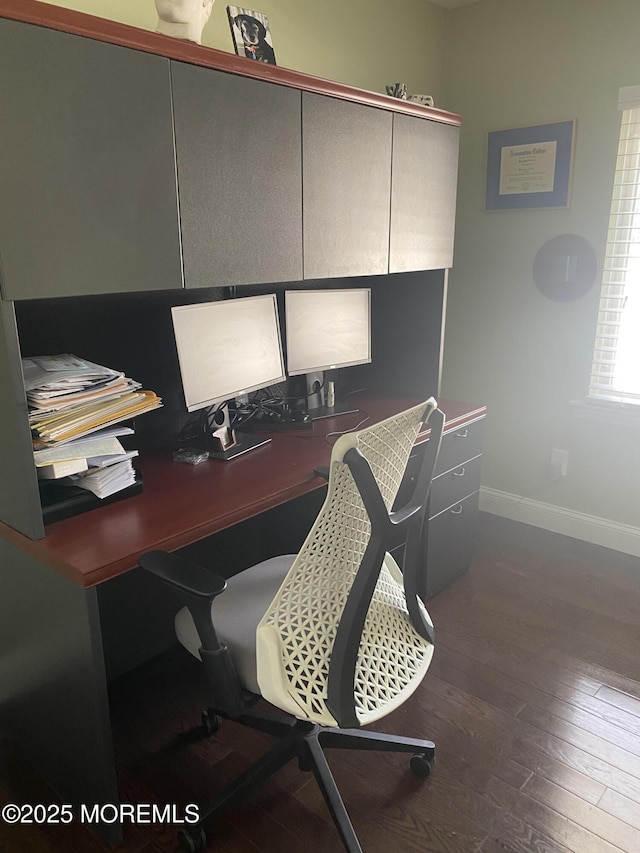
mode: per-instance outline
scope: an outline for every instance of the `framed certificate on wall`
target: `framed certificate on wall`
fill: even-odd
[[[492,210],[569,207],[575,128],[575,119],[547,124],[489,132],[488,137],[486,199],[486,210]]]

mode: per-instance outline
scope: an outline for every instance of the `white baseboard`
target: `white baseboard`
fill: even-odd
[[[486,487],[480,487],[480,510],[554,532],[558,533],[635,556],[640,558],[640,528],[618,523],[613,521],[526,498]]]

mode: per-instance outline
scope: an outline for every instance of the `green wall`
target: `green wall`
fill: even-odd
[[[344,2],[325,0],[321,3],[310,0],[260,0],[253,8],[267,15],[278,65],[320,77],[383,93],[386,82],[407,82],[409,92],[431,94],[439,101],[441,92],[446,10],[421,0],[351,0]],[[155,31],[157,18],[154,0],[50,0],[51,5],[56,5]],[[217,1],[203,32],[202,44],[233,53],[233,46],[226,12],[227,2]]]
[[[585,397],[590,368],[601,266],[604,253],[619,125],[618,87],[640,83],[639,51],[640,5],[636,0],[538,0],[534,3],[515,3],[511,0],[486,0],[448,13],[447,20],[448,61],[446,95],[448,108],[463,115],[455,259],[450,281],[444,364],[444,396],[486,402],[490,408],[482,484],[500,491],[639,527],[640,427],[617,426],[578,420],[569,408],[569,401]],[[572,199],[568,209],[488,212],[484,210],[487,132],[573,118],[577,120]],[[536,252],[547,239],[567,232],[590,240],[599,258],[599,277],[592,291],[578,301],[562,304],[549,301],[535,288],[531,269]],[[554,446],[570,451],[568,478],[553,483],[549,476],[550,454]]]

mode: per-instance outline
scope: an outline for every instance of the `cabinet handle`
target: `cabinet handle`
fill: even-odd
[[[465,476],[466,471],[465,467],[463,467],[458,471],[453,472],[453,476],[455,477],[459,477],[460,478]]]
[[[463,513],[463,509],[462,505],[458,505],[450,510],[450,514],[455,515],[459,515]]]
[[[456,433],[457,437],[464,438],[468,437],[468,429],[465,428]]]

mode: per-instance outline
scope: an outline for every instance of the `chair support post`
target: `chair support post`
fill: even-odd
[[[403,565],[403,581],[408,612],[415,630],[432,644],[436,644],[433,627],[424,619],[418,600],[423,600],[426,592],[426,574],[428,570],[428,561],[425,570],[424,563],[427,550],[424,535],[428,501],[434,473],[440,449],[445,417],[441,410],[435,408],[429,421],[431,428],[429,440],[417,480],[412,503],[420,504],[421,510],[419,514],[409,520],[406,538]]]
[[[240,716],[246,709],[246,703],[244,702],[239,680],[228,649],[223,644],[217,649],[212,650],[201,648],[200,655],[204,669],[213,693],[214,703],[216,708],[224,711],[225,715],[232,719]]]

